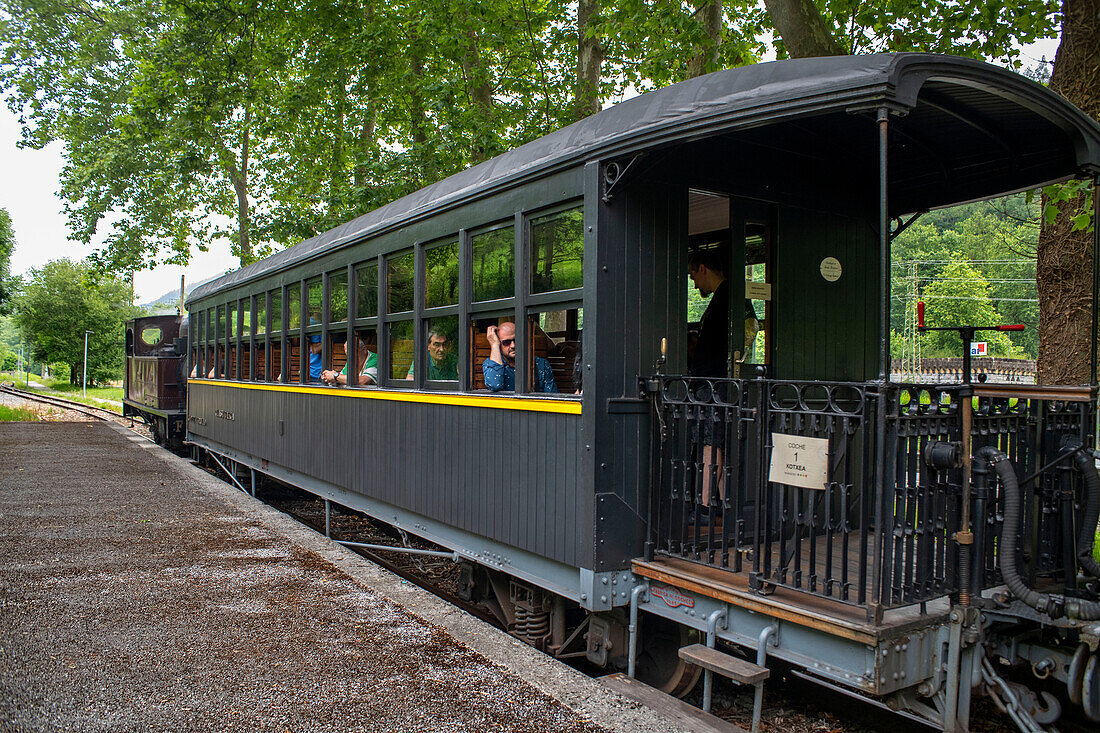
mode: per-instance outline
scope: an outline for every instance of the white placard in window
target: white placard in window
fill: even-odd
[[[772,296],[772,291],[771,284],[762,282],[746,281],[745,288],[745,299],[770,301]]]
[[[777,433],[772,433],[772,451],[769,474],[769,481],[793,486],[822,490],[826,488],[828,477],[827,471],[829,450],[829,442],[827,438],[815,438]]]

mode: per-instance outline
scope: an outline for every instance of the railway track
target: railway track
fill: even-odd
[[[101,421],[111,421],[129,427],[133,427],[133,421],[129,418],[125,418],[118,413],[110,410],[59,397],[16,388],[10,383],[2,383],[0,387],[0,393],[8,394],[21,399],[37,402],[62,409],[77,412]],[[142,434],[142,431],[135,429],[138,434]]]

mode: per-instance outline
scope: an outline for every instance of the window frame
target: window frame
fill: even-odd
[[[350,387],[359,388],[353,372],[359,356],[357,334],[374,335],[378,367],[377,387],[405,390],[493,393],[471,388],[476,379],[474,320],[505,317],[516,324],[516,389],[508,395],[580,399],[572,394],[551,395],[534,392],[532,319],[545,312],[584,309],[584,288],[594,251],[582,250],[582,286],[533,294],[534,227],[537,219],[571,211],[582,213],[582,236],[588,245],[591,213],[585,210],[583,196],[575,196],[536,208],[513,210],[511,214],[475,226],[411,242],[399,240],[400,234],[387,234],[372,246],[374,255],[357,257],[351,253],[324,259],[324,265],[301,265],[257,284],[248,295],[226,296],[200,311],[196,358],[199,376],[213,368],[213,379],[228,379],[230,349],[237,348],[234,380],[290,383],[291,340],[297,340],[299,347],[297,384],[309,384],[309,339],[316,334],[322,336],[322,369],[333,369],[335,344],[343,339]],[[457,380],[428,380],[428,368],[416,369],[412,380],[393,375],[393,325],[410,321],[413,342],[412,363],[428,364],[427,336],[432,319],[454,318],[458,325],[455,337]],[[513,271],[511,295],[474,302],[474,246],[477,237],[510,229],[513,233],[511,253]],[[454,246],[458,262],[457,302],[428,307],[428,257],[434,250]],[[391,265],[412,255],[412,309],[390,311]],[[347,318],[334,321],[333,296],[342,297],[346,286]],[[310,324],[311,305],[320,288],[319,323]],[[249,373],[241,372],[243,347],[248,346]],[[235,328],[229,329],[230,311],[235,312]],[[224,322],[219,331],[218,312],[224,309]],[[297,302],[290,301],[296,287]],[[373,299],[374,309],[364,307]],[[278,347],[279,359],[272,359]]]

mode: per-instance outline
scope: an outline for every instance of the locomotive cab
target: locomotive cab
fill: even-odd
[[[133,319],[126,323],[126,368],[124,374],[123,415],[137,418],[148,424],[156,442],[177,450],[181,449],[185,438],[187,360],[187,318],[178,316],[152,316]]]

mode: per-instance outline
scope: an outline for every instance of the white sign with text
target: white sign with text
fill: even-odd
[[[815,438],[777,433],[772,433],[772,450],[769,474],[769,481],[794,486],[820,490],[824,490],[827,486],[828,470],[829,442],[827,438]]]

